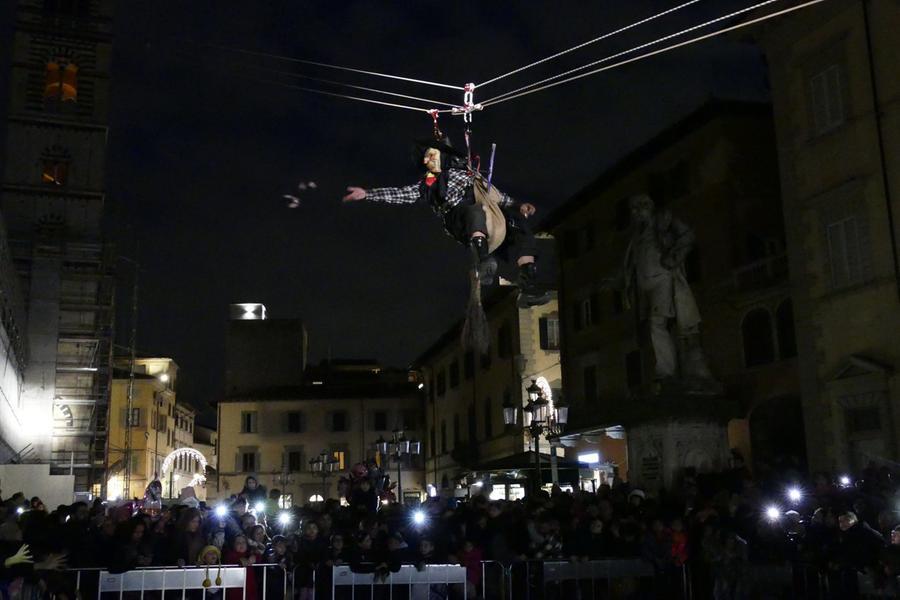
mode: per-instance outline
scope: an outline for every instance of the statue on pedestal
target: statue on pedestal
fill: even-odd
[[[715,394],[721,392],[721,385],[713,378],[699,340],[700,313],[685,274],[685,259],[694,245],[695,237],[691,228],[676,218],[667,209],[657,210],[650,196],[640,194],[629,199],[631,222],[631,239],[625,254],[623,274],[618,287],[625,292],[626,303],[635,307],[641,324],[646,324],[655,358],[655,378],[657,382],[657,392],[669,390],[686,393]]]

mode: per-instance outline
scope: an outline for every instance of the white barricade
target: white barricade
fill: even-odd
[[[463,597],[467,598],[466,579],[466,568],[458,565],[426,565],[422,571],[417,570],[414,565],[404,565],[396,572],[390,572],[386,579],[376,581],[374,573],[355,573],[347,566],[336,566],[332,568],[332,597],[334,597],[335,588],[341,586],[355,586],[398,585],[409,586],[411,591],[411,597],[419,597],[422,591],[427,598],[427,591],[430,585],[450,585],[457,584],[462,585]]]
[[[204,568],[174,568],[144,569],[115,574],[102,570],[99,575],[99,593],[110,592],[116,593],[151,590],[179,591],[193,589],[244,588],[246,579],[246,567],[225,567],[211,566],[208,570]],[[204,588],[203,583],[209,577],[212,585],[208,588]],[[221,585],[216,585],[215,578],[221,576]]]

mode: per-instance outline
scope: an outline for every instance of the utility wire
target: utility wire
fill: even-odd
[[[520,92],[510,96],[490,100],[483,103],[484,107],[500,103],[576,80],[594,74],[615,68],[692,44],[732,31],[746,27],[827,1],[825,0],[811,0],[804,3],[740,23],[729,27],[678,43],[631,58],[584,73],[545,85],[538,88]]]
[[[487,85],[521,72],[559,57],[629,30],[663,17],[701,1],[702,0],[691,0],[682,4],[607,33],[595,38],[521,67],[493,78],[482,83],[477,84],[477,88],[482,88]]]
[[[614,54],[581,66],[499,95],[482,102],[485,107],[508,97],[517,97],[524,91],[541,85],[616,59],[621,57],[661,43],[711,25],[740,15],[782,0],[764,0],[764,1],[679,31]]]
[[[421,84],[434,86],[457,90],[464,91],[464,87],[405,77],[346,67],[280,55],[213,44],[207,44],[210,46],[227,51],[263,57],[332,69],[387,78]]]
[[[242,63],[234,63],[230,65],[224,63],[216,66],[223,68],[234,68],[253,71],[257,71],[275,75],[281,75],[294,78],[298,78],[332,85],[365,91],[422,102],[427,104],[431,107],[437,105],[452,107],[457,106],[451,103],[403,94],[326,79],[311,76],[299,73]],[[202,59],[201,62],[196,61],[192,61],[195,65],[203,66]],[[184,57],[189,59],[194,57]]]

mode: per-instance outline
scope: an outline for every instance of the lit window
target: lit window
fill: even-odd
[[[278,502],[279,508],[284,509],[290,509],[293,505],[293,494],[284,494],[279,497]]]
[[[47,103],[56,103],[77,102],[77,83],[78,67],[73,63],[69,63],[63,66],[58,62],[54,61],[49,61],[46,66],[45,77],[44,98]]]
[[[336,460],[337,458],[337,470],[345,470],[346,455],[345,451],[333,451],[333,455]]]
[[[323,502],[324,498],[319,494],[315,494],[309,497],[309,501],[310,503],[314,503]]]
[[[44,184],[60,186],[65,185],[67,181],[69,166],[71,159],[69,153],[62,147],[55,145],[44,151],[41,157],[42,170],[41,179]]]

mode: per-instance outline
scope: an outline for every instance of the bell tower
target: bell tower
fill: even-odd
[[[10,253],[24,297],[27,347],[21,400],[23,422],[29,428],[30,458],[51,464],[51,473],[74,473],[77,491],[100,495],[105,480],[108,406],[110,389],[113,294],[112,254],[100,231],[105,199],[105,173],[112,34],[112,0],[19,0],[15,11],[5,162],[0,173],[0,210]]]

